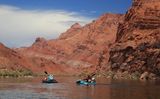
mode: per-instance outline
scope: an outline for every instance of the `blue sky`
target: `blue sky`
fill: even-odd
[[[16,47],[27,46],[31,45],[34,41],[36,37],[44,37],[47,39],[52,39],[56,38],[62,33],[66,31],[70,26],[76,22],[78,22],[83,25],[84,25],[99,17],[101,15],[105,13],[125,13],[130,6],[131,6],[132,0],[0,0],[0,42],[1,42],[10,47]]]
[[[106,12],[117,13],[125,13],[126,11],[131,5],[132,0],[0,0],[0,4],[3,5],[10,5],[19,7],[23,9],[29,9],[33,10],[33,9],[50,10],[55,9],[60,10],[64,10],[78,12],[86,14],[91,12],[92,16],[96,16],[96,17]]]

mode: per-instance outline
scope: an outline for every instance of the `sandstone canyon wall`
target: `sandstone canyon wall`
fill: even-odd
[[[44,68],[42,67],[48,68],[47,70],[53,71],[57,68],[61,68],[60,70],[64,72],[65,71],[71,73],[80,72],[87,69],[88,68],[89,70],[97,68],[105,67],[108,62],[109,55],[109,51],[108,46],[112,44],[115,41],[117,29],[120,22],[122,22],[123,16],[124,15],[118,14],[104,14],[99,18],[84,26],[79,25],[81,24],[76,23],[72,25],[70,29],[60,35],[60,37],[56,39],[46,40],[43,38],[37,38],[33,45],[29,47],[16,49],[17,52],[22,53],[20,54],[29,58],[27,59],[30,59],[32,65],[34,65],[34,68]]]
[[[9,48],[8,48],[1,43],[0,44],[0,76],[21,76],[19,75],[23,76],[32,75],[32,73],[30,69],[28,68],[30,68],[30,64],[28,64],[27,59],[26,59],[18,53],[15,51]]]
[[[132,6],[127,12],[125,16],[124,21],[123,23],[119,25],[117,33],[116,42],[112,47],[110,52],[110,56],[111,56],[109,60],[111,65],[110,68],[111,70],[121,74],[126,73],[126,74],[139,73],[142,79],[144,75],[148,79],[155,79],[160,76],[160,0],[133,0],[133,2]]]

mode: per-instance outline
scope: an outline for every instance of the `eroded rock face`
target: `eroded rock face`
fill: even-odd
[[[24,51],[29,49],[25,48],[14,50],[9,48],[5,46],[1,43],[0,44],[0,76],[10,76],[14,77],[19,76],[26,76],[34,74],[44,74],[44,71],[48,71],[50,73],[54,72],[55,76],[57,74],[65,74],[66,72],[66,70],[64,70],[68,67],[62,66],[57,65],[59,64],[54,63],[54,61],[53,60],[49,58],[47,59],[45,55],[35,54],[29,52],[31,51]],[[22,52],[25,53],[26,54],[21,54],[23,53]],[[34,49],[33,53],[35,51]],[[69,74],[72,75],[72,74],[73,73]],[[21,52],[19,51],[23,51]]]
[[[117,29],[118,24],[122,21],[122,15],[110,14],[104,14],[99,18],[91,23],[84,26],[85,27],[77,28],[72,28],[73,26],[63,34],[66,34],[65,38],[62,39],[63,33],[62,35],[57,42],[62,44],[58,44],[60,45],[64,44],[66,45],[61,46],[62,51],[67,54],[68,54],[67,57],[68,58],[71,60],[80,61],[86,62],[87,65],[86,66],[81,64],[82,67],[90,66],[94,66],[100,64],[97,62],[101,60],[101,57],[105,57],[105,63],[102,65],[105,65],[108,61],[108,45],[113,43],[115,40],[115,36]],[[54,41],[50,41],[49,43],[54,43]],[[68,65],[73,65],[71,64],[70,64]],[[89,64],[91,65],[88,65]]]
[[[13,50],[7,47],[1,43],[0,44],[0,74],[1,76],[5,76],[5,73],[3,72],[12,71],[24,71],[29,70],[28,67],[31,66],[27,63],[25,58],[20,55],[20,54]]]
[[[17,49],[18,53],[19,52],[23,55],[29,57],[27,58],[33,59],[38,58],[35,63],[37,67],[37,63],[39,65],[41,61],[39,59],[40,57],[43,61],[44,59],[43,65],[52,67],[52,62],[60,67],[63,66],[67,66],[67,68],[62,68],[65,70],[71,72],[81,71],[84,68],[89,68],[93,69],[93,68],[106,66],[106,65],[108,61],[109,53],[108,46],[112,44],[115,41],[117,28],[120,22],[122,22],[123,16],[124,15],[118,14],[104,14],[99,18],[91,23],[86,25],[82,27],[80,24],[76,23],[69,29],[65,32],[57,39],[46,40],[42,38],[37,38],[35,42],[32,46],[27,48]],[[47,64],[44,62],[48,60],[53,61]]]
[[[112,47],[111,51],[110,52],[110,59],[111,67],[110,69],[114,71],[120,71],[122,72],[127,71],[131,74],[137,71],[142,74],[146,71],[150,73],[153,73],[160,77],[160,5],[160,1],[158,0],[133,0],[133,2],[132,7],[128,11],[125,16],[124,22],[120,25],[119,26],[117,34],[116,42]]]
[[[78,30],[82,27],[79,23],[77,23],[73,24],[70,28],[71,29],[69,29],[65,32],[60,35],[59,39],[65,39],[72,36],[76,34]]]

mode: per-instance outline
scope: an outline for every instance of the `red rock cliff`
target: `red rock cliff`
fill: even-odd
[[[119,23],[122,22],[123,15],[117,14],[104,14],[99,18],[91,23],[86,25],[82,27],[80,24],[76,23],[73,25],[66,32],[62,33],[58,39],[46,40],[42,38],[38,38],[32,46],[27,48],[20,49],[16,50],[25,56],[26,56],[33,59],[37,58],[41,58],[42,60],[49,60],[53,62],[46,64],[45,61],[43,63],[43,65],[52,67],[52,65],[60,65],[59,67],[63,66],[67,66],[68,67],[63,69],[67,71],[73,72],[77,70],[82,70],[79,68],[88,68],[98,66],[106,66],[108,59],[109,56],[108,45],[112,44],[115,40],[117,28]],[[40,64],[40,60],[39,62],[37,59],[36,64]],[[66,70],[70,68],[75,68],[72,70]]]
[[[120,25],[119,24],[116,40],[116,44],[113,45],[111,50],[110,52],[110,56],[111,70],[118,72],[122,72],[122,73],[126,71],[130,74],[132,73],[139,72],[141,75],[145,72],[149,72],[148,78],[154,78],[149,75],[156,76],[160,76],[160,0],[133,0],[133,2],[132,6],[127,12],[125,16],[124,22]]]
[[[14,74],[12,75],[11,72],[9,72],[7,71],[17,71],[21,72],[25,71],[29,71],[29,68],[28,67],[30,66],[27,62],[25,58],[20,55],[20,54],[13,50],[5,46],[1,43],[0,44],[0,74],[1,76],[5,76],[6,74],[5,72],[7,72],[9,73],[7,75],[14,76]]]

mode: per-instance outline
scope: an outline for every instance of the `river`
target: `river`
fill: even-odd
[[[97,79],[97,85],[93,86],[84,86],[76,85],[75,82],[78,78],[74,77],[56,77],[56,78],[59,82],[60,83],[49,84],[45,84],[41,83],[41,78],[23,78],[25,79],[19,78],[1,78],[0,81],[0,99],[160,99],[160,82],[156,81],[150,82],[130,81],[124,80],[109,80],[102,78]]]

